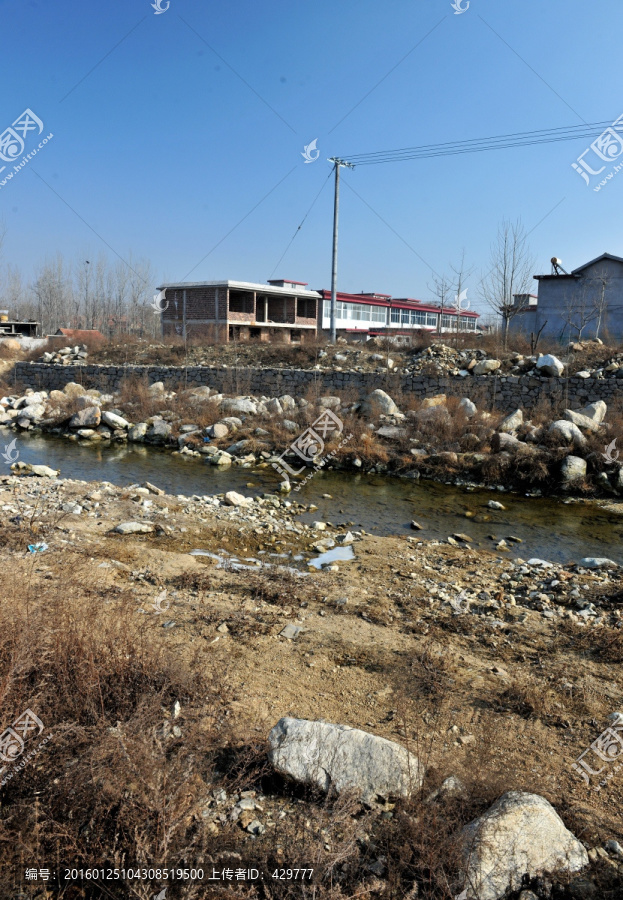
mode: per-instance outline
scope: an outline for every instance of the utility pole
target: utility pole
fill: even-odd
[[[337,158],[330,158],[329,161],[334,163],[335,179],[334,208],[333,238],[332,261],[331,297],[330,314],[330,340],[332,344],[336,344],[336,299],[337,277],[338,239],[339,207],[339,187],[340,167],[344,166],[353,169],[354,165],[344,160]]]

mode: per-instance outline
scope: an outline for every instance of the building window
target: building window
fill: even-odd
[[[436,329],[438,324],[438,318],[437,314],[426,313],[426,324],[428,327],[432,327]]]
[[[391,312],[391,320],[392,324],[399,324],[400,322],[400,310],[396,309],[392,309]]]
[[[376,306],[371,306],[371,321],[378,323],[386,323],[386,310],[384,307]]]
[[[445,314],[441,316],[441,322],[442,328],[447,329],[451,329],[456,328],[456,318],[452,316]]]

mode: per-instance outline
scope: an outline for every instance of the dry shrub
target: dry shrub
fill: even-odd
[[[320,598],[318,588],[312,579],[305,578],[285,570],[273,569],[270,574],[250,574],[244,585],[245,594],[249,593],[255,602],[268,604],[272,606],[283,607],[312,602],[319,602]]]
[[[0,894],[14,897],[14,877],[30,860],[65,861],[77,866],[142,866],[187,865],[218,849],[214,835],[196,826],[210,791],[223,780],[215,773],[219,752],[229,739],[225,716],[228,699],[227,666],[222,667],[220,676],[207,674],[200,660],[182,656],[162,640],[157,620],[137,614],[136,599],[126,590],[90,587],[92,569],[76,560],[55,578],[34,584],[33,569],[43,558],[52,564],[53,556],[37,557],[4,580],[0,610],[1,720],[6,728],[28,708],[41,718],[51,743],[3,788],[0,828],[1,855]],[[165,723],[174,700],[181,702],[181,738],[170,737]],[[153,893],[146,883],[133,896],[149,898]],[[193,889],[185,897],[201,896]]]

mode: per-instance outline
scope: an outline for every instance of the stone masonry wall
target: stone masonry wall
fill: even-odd
[[[379,387],[399,402],[401,395],[413,395],[420,399],[441,393],[469,398],[482,408],[495,408],[509,412],[519,407],[530,410],[541,401],[548,401],[558,408],[575,408],[600,399],[609,404],[623,389],[623,378],[545,378],[530,376],[444,376],[438,377],[410,375],[282,369],[191,367],[129,366],[63,366],[39,363],[17,363],[11,374],[12,379],[29,387],[48,390],[61,389],[71,380],[80,383],[86,388],[96,388],[103,392],[117,391],[123,380],[129,378],[145,378],[150,384],[160,380],[173,389],[206,385],[224,393],[275,396],[289,394],[296,398],[306,395],[311,390],[320,396],[345,391],[363,397]]]

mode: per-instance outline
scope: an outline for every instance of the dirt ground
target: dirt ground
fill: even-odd
[[[154,638],[209,670],[224,674],[232,690],[227,715],[242,738],[250,733],[263,737],[282,716],[321,719],[361,728],[406,745],[425,761],[432,785],[449,776],[484,776],[501,790],[522,789],[546,796],[578,837],[591,845],[610,838],[622,839],[623,774],[614,777],[601,792],[588,789],[570,766],[606,726],[606,715],[623,708],[621,630],[605,625],[582,629],[564,618],[548,619],[528,605],[506,603],[505,575],[514,564],[488,552],[411,538],[363,536],[354,543],[355,559],[319,572],[297,562],[299,575],[256,566],[238,570],[209,557],[189,555],[192,549],[204,549],[226,560],[231,553],[241,561],[265,557],[273,567],[284,564],[269,553],[316,555],[311,548],[318,535],[285,533],[257,535],[231,512],[229,521],[198,514],[177,497],[151,497],[157,509],[169,509],[164,533],[126,536],[110,533],[117,523],[135,519],[139,497],[112,488],[96,517],[65,515],[48,533],[46,554],[25,554],[25,548],[2,547],[5,592],[15,580],[28,579],[36,598],[38,584],[53,583],[62,591],[64,574],[79,565],[91,591],[131,590],[136,602],[135,614],[152,624]],[[474,606],[460,614],[434,595],[441,589],[451,593],[487,591],[499,604],[496,612]],[[589,585],[590,595],[615,611],[623,600],[619,576],[593,580],[587,575],[575,580]],[[16,509],[25,502],[28,478],[0,488],[0,507]],[[63,502],[83,499],[102,485],[67,482],[57,489]],[[288,622],[302,627],[296,641],[279,636]],[[153,601],[166,590],[167,612],[158,612]],[[552,571],[564,582],[572,573],[561,565]]]

